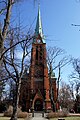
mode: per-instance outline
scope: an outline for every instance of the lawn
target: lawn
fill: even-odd
[[[10,120],[10,118],[8,117],[0,117],[0,120]],[[19,118],[18,120],[25,120],[20,118]]]
[[[66,117],[63,119],[68,120],[80,120],[80,117]],[[49,119],[52,120],[58,120],[58,118],[51,118],[53,119]]]

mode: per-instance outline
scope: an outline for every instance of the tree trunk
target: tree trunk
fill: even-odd
[[[12,0],[8,0],[8,4],[7,8],[6,17],[4,20],[4,23],[3,30],[0,30],[0,59],[1,57],[2,52],[3,54],[4,48],[4,40],[6,39],[8,28],[10,22],[10,18],[12,6]],[[2,64],[2,60],[0,60],[0,67]]]
[[[3,42],[1,38],[1,35],[0,38],[0,59],[1,57],[1,56],[4,50],[4,46]],[[0,66],[2,66],[2,60],[0,60]]]
[[[16,86],[16,93],[15,97],[13,101],[13,113],[10,120],[17,120],[18,116],[18,108],[19,98],[20,92],[21,82],[21,78],[20,78],[17,83]]]
[[[3,39],[3,43],[5,39],[7,34],[8,28],[10,21],[10,16],[11,14],[12,2],[13,4],[12,0],[8,0],[8,4],[7,8],[6,17],[4,20],[4,24],[2,33]]]

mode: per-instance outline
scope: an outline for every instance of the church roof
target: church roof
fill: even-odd
[[[33,42],[35,43],[36,39],[38,39],[38,38],[42,40],[42,43],[46,43],[45,42],[43,34],[42,23],[41,19],[40,6],[38,8],[38,12],[36,25],[35,31],[34,40]]]

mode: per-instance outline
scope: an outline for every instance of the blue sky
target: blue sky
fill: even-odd
[[[59,47],[63,49],[67,52],[67,55],[71,55],[75,58],[80,58],[80,30],[79,32],[80,27],[75,27],[70,24],[80,24],[80,2],[76,2],[79,0],[40,0],[40,7],[41,11],[42,23],[44,34],[46,37],[46,44],[50,46],[55,46]],[[16,5],[14,14],[12,15],[18,19],[18,16],[17,16],[20,12],[20,15],[21,23],[28,28],[29,28],[32,23],[32,27],[33,31],[34,31],[36,23],[37,14],[38,10],[38,2],[33,3],[33,0],[25,0],[17,5]],[[67,77],[71,72],[72,71],[71,66],[66,66],[62,71],[62,75],[63,79],[67,80]]]

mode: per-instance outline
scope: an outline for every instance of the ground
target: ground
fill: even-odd
[[[80,120],[80,117],[66,117],[65,120]],[[11,118],[7,117],[0,117],[0,120],[9,120]],[[52,118],[54,119],[49,119],[52,120],[58,120],[58,118]],[[24,119],[20,119],[20,118],[17,120],[26,120]]]
[[[31,119],[28,120],[46,120],[48,119],[44,119],[46,118],[42,117],[42,114],[40,113],[35,113],[35,117],[31,117]],[[73,116],[75,117],[64,117],[65,120],[80,120],[80,119],[79,115],[78,117]],[[10,117],[3,117],[0,113],[0,120],[10,120]],[[58,120],[58,118],[52,118],[50,119],[49,120]],[[19,118],[18,120],[27,120],[29,119],[24,118],[26,119]]]
[[[0,120],[10,120],[10,118],[8,117],[0,117]],[[20,119],[20,118],[17,120],[23,120],[25,119]]]
[[[2,112],[1,114],[0,112],[0,120],[10,120],[10,117],[4,117]],[[20,118],[17,120],[25,120],[21,118]]]
[[[80,120],[80,117],[66,117],[63,119],[68,120]],[[58,120],[58,118],[51,118],[53,119],[49,119],[52,120]]]

